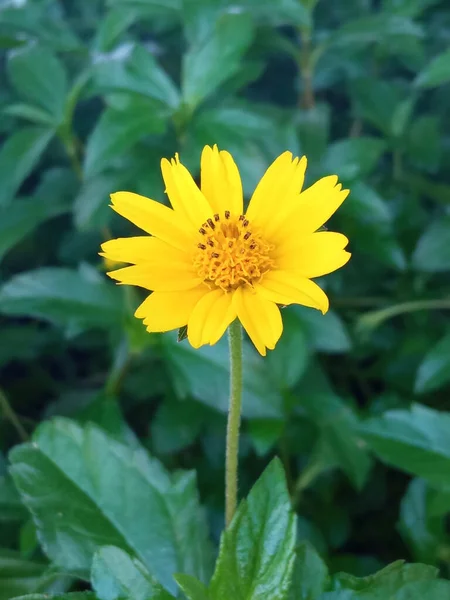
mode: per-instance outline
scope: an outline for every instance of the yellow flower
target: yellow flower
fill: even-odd
[[[129,263],[133,265],[110,272],[109,276],[123,284],[140,286],[152,292],[136,311],[135,316],[142,319],[149,332],[162,332],[188,325],[188,338],[193,347],[216,343],[233,320],[238,318],[261,355],[275,347],[283,328],[279,305],[300,304],[326,312],[329,306],[327,295],[311,279],[334,271],[347,263],[351,255],[344,249],[349,241],[343,234],[318,230],[337,209],[348,195],[334,175],[323,178],[301,193],[307,163],[306,158],[294,158],[290,152],[285,152],[274,161],[260,181],[244,214],[242,186],[238,168],[228,152],[205,146],[201,159],[201,190],[196,184],[187,169],[181,164],[177,155],[170,161],[163,159],[160,166],[172,209],[150,199],[130,192],[118,192],[111,195],[113,209],[150,235],[111,240],[102,245],[103,254],[107,259]]]

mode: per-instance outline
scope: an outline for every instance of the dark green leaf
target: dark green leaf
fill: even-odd
[[[323,315],[318,311],[302,307],[296,307],[291,310],[293,310],[305,329],[309,343],[318,351],[329,353],[343,353],[349,351],[351,347],[351,340],[345,325],[338,315],[332,309]]]
[[[28,561],[18,553],[4,549],[0,549],[0,600],[9,600],[15,596],[37,591],[43,575],[48,566],[44,563],[40,563]]]
[[[222,535],[219,555],[210,587],[211,600],[260,600],[268,598],[272,600],[284,600],[291,581],[295,555],[296,518],[292,510],[281,463],[275,458],[254,486],[246,499],[241,504],[231,524]]]
[[[328,569],[323,561],[309,542],[304,542],[297,548],[296,559],[294,569],[292,586],[289,598],[293,600],[316,600],[325,589],[328,577]]]
[[[0,206],[9,204],[15,194],[27,176],[31,173],[54,134],[51,130],[34,127],[28,127],[17,131],[10,136],[3,145],[0,151],[0,180],[2,183],[0,190]]]
[[[430,273],[441,272],[450,270],[450,216],[445,216],[428,224],[423,233],[419,239],[412,257],[412,261],[415,268],[421,271]]]
[[[450,487],[450,414],[437,411],[415,403],[410,411],[400,410],[388,411],[380,417],[370,419],[362,425],[361,432],[377,456],[386,463],[429,481],[433,485],[439,487]]]
[[[330,145],[327,150],[322,165],[323,171],[329,174],[338,174],[340,179],[347,181],[351,181],[371,173],[377,164],[386,148],[386,144],[381,138],[369,137],[361,137],[357,138],[351,138],[337,141]]]
[[[178,344],[172,335],[164,335],[162,339],[163,352],[170,370],[173,376],[175,388],[180,397],[191,396],[197,400],[219,411],[226,413],[228,409],[229,397],[229,364],[228,347],[225,338],[213,346],[194,349],[188,344]],[[244,356],[243,415],[249,418],[281,417],[281,399],[275,386],[270,382],[263,361],[246,346]]]
[[[264,456],[275,446],[280,437],[284,427],[284,423],[283,420],[267,419],[251,419],[248,426],[248,433],[251,439],[253,445],[256,451],[259,456]]]
[[[169,600],[175,598],[158,583],[151,576],[142,563],[119,548],[111,546],[103,546],[94,556],[92,565],[91,582],[99,600],[120,600],[125,597],[135,600]]]
[[[220,85],[239,71],[242,58],[251,43],[253,35],[253,26],[251,18],[246,13],[228,13],[220,16],[215,25],[214,29],[206,38],[197,40],[184,56],[182,83],[182,90],[184,102],[192,109],[208,96],[215,92]]]
[[[68,204],[61,202],[59,198],[48,197],[41,199],[35,198],[23,200],[17,199],[11,206],[5,207],[0,207],[0,261],[7,252],[42,223],[51,218],[60,215],[69,210]]]
[[[34,123],[42,125],[50,126],[54,125],[52,118],[47,112],[38,107],[23,103],[18,103],[7,106],[3,111],[4,114],[14,117],[22,118],[33,122]]]
[[[75,593],[59,594],[54,595],[44,594],[32,594],[24,596],[10,598],[7,600],[99,600],[95,594],[91,592],[73,592]]]
[[[55,124],[59,124],[64,114],[64,107],[68,90],[66,73],[62,64],[55,55],[43,46],[33,44],[11,52],[8,61],[8,75],[17,92],[25,98],[34,102],[39,105],[51,115]]]
[[[13,477],[26,505],[31,511],[45,551],[55,563],[66,570],[86,576],[90,568],[92,556],[102,545],[116,546],[141,560],[152,575],[170,591],[177,590],[172,577],[175,572],[185,571],[205,580],[209,575],[211,552],[208,543],[203,515],[198,504],[195,478],[192,473],[180,472],[170,476],[157,461],[151,459],[143,449],[130,449],[107,437],[101,430],[89,425],[83,429],[68,420],[59,419],[42,424],[31,443],[16,447],[11,455]]]
[[[120,189],[123,185],[123,176],[115,171],[111,173],[103,173],[91,179],[84,181],[78,194],[75,199],[73,206],[75,225],[82,231],[98,230],[106,226],[111,218],[112,212],[110,206],[110,194]]]
[[[118,111],[111,109],[106,109],[99,120],[87,143],[84,170],[85,176],[89,178],[99,174],[110,164],[112,160],[124,154],[141,139],[150,134],[163,132],[166,126],[165,119],[160,110],[156,110],[154,105],[145,100],[136,99],[128,107],[126,111]]]
[[[415,389],[416,393],[427,393],[443,386],[450,380],[450,334],[446,334],[426,355],[420,365],[416,376]]]
[[[450,50],[447,50],[434,57],[430,63],[420,72],[415,81],[415,86],[422,88],[429,88],[438,86],[450,82]]]
[[[203,405],[185,400],[181,402],[176,402],[169,400],[165,400],[160,406],[151,423],[151,435],[154,450],[159,454],[173,453],[181,450],[193,444],[199,434],[205,419],[205,414],[206,410]]]
[[[9,315],[28,316],[44,319],[65,327],[80,328],[120,326],[124,314],[123,297],[119,289],[112,285],[94,271],[88,270],[74,270],[57,267],[50,267],[22,273],[15,276],[0,287],[0,313]]]

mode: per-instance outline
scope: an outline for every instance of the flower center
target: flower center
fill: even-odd
[[[225,211],[223,218],[217,213],[200,227],[198,249],[194,257],[194,267],[201,278],[208,284],[222,289],[226,292],[244,285],[251,285],[258,282],[265,273],[274,267],[274,262],[270,255],[274,247],[266,242],[259,233],[252,231],[249,221],[242,214],[237,218],[231,216],[230,211]]]

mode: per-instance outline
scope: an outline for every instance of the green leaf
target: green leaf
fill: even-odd
[[[267,600],[281,600],[285,598],[291,580],[295,557],[296,517],[291,508],[291,504],[281,463],[275,458],[253,487],[246,500],[242,501],[231,523],[222,535],[219,553],[214,574],[210,586],[210,596],[212,600]]]
[[[5,207],[0,207],[0,261],[7,252],[41,224],[49,219],[69,211],[69,204],[63,203],[57,199],[50,197],[41,199],[35,198],[23,200],[17,199],[11,206]]]
[[[23,182],[37,164],[41,156],[54,134],[54,132],[47,129],[32,127],[28,127],[19,130],[12,134],[5,142],[0,151],[0,180],[2,183],[0,190],[0,206],[8,205]]]
[[[221,15],[215,24],[214,30],[206,38],[198,40],[183,57],[182,84],[182,93],[184,102],[189,106],[191,110],[207,97],[216,91],[219,86],[232,76],[236,75],[241,67],[241,62],[244,55],[251,43],[254,31],[252,20],[249,15],[242,13],[229,13]]]
[[[55,124],[59,124],[63,116],[68,87],[66,74],[63,65],[55,55],[43,46],[32,44],[23,48],[17,49],[10,53],[7,65],[8,73],[11,82],[21,96],[36,103],[48,112],[52,117]]]
[[[206,410],[203,405],[189,401],[175,402],[167,398],[160,406],[153,418],[150,427],[153,447],[158,454],[168,454],[177,452],[193,444],[200,432],[205,419],[205,414]]]
[[[101,546],[113,545],[139,559],[156,579],[169,591],[176,592],[176,586],[172,578],[173,573],[183,571],[206,581],[209,575],[211,555],[202,511],[199,507],[194,473],[180,472],[170,475],[142,449],[131,449],[111,439],[102,431],[91,425],[83,428],[68,420],[57,419],[40,425],[31,443],[16,447],[11,454],[11,472],[25,504],[32,514],[43,548],[52,561],[67,572],[75,572],[87,578],[93,555]]]
[[[297,549],[292,586],[289,598],[292,600],[316,600],[325,589],[328,577],[328,568],[313,547],[309,542],[302,542]]]
[[[75,593],[59,594],[54,595],[44,594],[32,594],[24,596],[10,598],[7,600],[99,600],[95,594],[91,592],[73,592]]]
[[[9,600],[15,596],[36,591],[43,575],[48,566],[44,563],[31,562],[22,557],[19,553],[0,548],[0,600]]]
[[[7,475],[0,475],[0,523],[11,521],[24,521],[26,516],[26,512],[11,478]]]
[[[199,581],[195,578],[189,575],[183,574],[175,574],[175,579],[180,588],[188,599],[189,600],[209,600],[208,589],[206,585]]]
[[[174,386],[178,396],[182,398],[189,396],[217,410],[226,414],[228,410],[229,396],[229,359],[227,341],[223,339],[213,346],[194,349],[188,344],[176,342],[176,338],[169,334],[165,334],[162,338],[162,350],[173,379]],[[281,406],[281,399],[276,387],[270,380],[263,361],[249,347],[245,345],[244,356],[243,417],[260,418],[280,417],[282,413]]]
[[[403,538],[411,549],[414,557],[418,560],[436,565],[438,564],[438,551],[444,535],[442,523],[442,519],[438,520],[438,527],[435,526],[436,520],[432,521],[429,516],[429,512],[428,507],[430,494],[427,484],[421,479],[416,478],[409,485],[405,494],[402,499],[400,507],[400,515],[398,527]]]
[[[111,546],[103,546],[94,556],[92,566],[91,579],[92,585],[97,595],[100,600],[120,600],[125,597],[135,600],[169,600],[175,598],[158,583],[151,576],[142,563],[119,548]]]
[[[166,106],[175,109],[179,103],[179,92],[168,75],[159,65],[151,53],[142,46],[130,45],[119,48],[120,51],[114,52],[102,58],[95,67],[95,80],[101,92],[116,91],[134,92],[143,96],[157,100]]]
[[[280,438],[284,428],[284,421],[280,419],[251,419],[248,425],[248,433],[256,452],[260,456],[264,456],[273,448]]]
[[[409,128],[407,145],[406,150],[409,157],[418,168],[434,172],[439,166],[442,153],[441,124],[439,118],[433,115],[425,115],[416,118]]]
[[[304,410],[313,421],[317,424],[321,431],[322,441],[333,460],[343,469],[356,488],[360,489],[366,481],[371,467],[371,460],[367,453],[359,433],[357,417],[347,405],[338,397],[331,393],[327,394],[313,393],[303,393],[299,400],[299,408]]]
[[[338,174],[339,178],[347,182],[367,175],[373,171],[379,160],[386,149],[386,144],[381,138],[368,137],[350,138],[337,141],[328,146],[322,165],[322,170],[328,174]]]
[[[51,116],[45,111],[38,107],[23,103],[17,103],[16,104],[8,105],[2,112],[7,115],[25,119],[41,125],[48,125],[52,126],[54,124]]]
[[[299,136],[303,152],[314,161],[318,161],[322,157],[326,150],[329,141],[330,129],[330,109],[328,104],[320,103],[312,108],[298,111],[295,117],[295,123]]]
[[[419,239],[413,254],[412,259],[413,266],[420,271],[431,273],[441,272],[450,270],[450,216],[444,216],[436,220],[430,222]]]
[[[438,580],[432,581],[421,581],[407,584],[400,589],[395,598],[395,600],[446,600],[450,597],[450,581]]]
[[[100,173],[116,158],[124,154],[141,139],[149,134],[162,133],[166,127],[165,116],[147,100],[138,98],[129,104],[127,110],[119,111],[112,109],[106,109],[101,116],[88,140],[84,165],[84,173],[86,177],[90,178]]]
[[[450,49],[449,49],[434,57],[431,61],[418,75],[414,83],[418,88],[431,88],[450,82]]]
[[[450,333],[447,333],[442,339],[428,351],[418,368],[415,384],[415,389],[416,393],[426,393],[440,388],[450,381]]]
[[[410,411],[402,410],[396,410],[385,412],[382,416],[368,420],[361,427],[361,432],[373,451],[380,459],[390,465],[424,479],[439,488],[450,488],[450,413],[442,412],[414,403]]]
[[[0,287],[0,314],[19,316],[31,316],[47,320],[60,326],[80,328],[120,326],[124,315],[123,296],[119,289],[109,283],[92,269],[75,270],[59,267],[48,267],[18,274]]]
[[[270,375],[274,380],[278,388],[282,390],[293,387],[298,381],[306,369],[309,357],[309,348],[308,339],[301,322],[291,313],[286,312],[283,317],[284,325],[284,331],[282,336],[275,348],[266,358],[266,364]]]
[[[110,173],[102,173],[92,178],[83,181],[82,185],[75,199],[73,206],[74,219],[76,227],[82,231],[97,231],[108,225],[112,213],[109,203],[110,194],[123,186],[124,176],[114,171]]]
[[[350,351],[352,344],[349,334],[345,325],[339,316],[332,309],[323,315],[318,311],[303,307],[297,306],[290,309],[295,312],[296,318],[300,320],[306,332],[309,343],[318,351],[328,353],[344,353]]]

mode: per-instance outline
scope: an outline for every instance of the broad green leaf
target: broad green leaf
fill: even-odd
[[[432,581],[420,581],[407,584],[400,589],[395,598],[395,600],[446,600],[450,597],[450,581],[444,580],[436,580]]]
[[[393,117],[397,107],[401,100],[402,96],[402,90],[391,83],[392,81],[381,80],[377,78],[364,78],[354,82],[351,89],[355,104],[357,113],[372,124],[379,130],[388,136],[392,134],[393,124]]]
[[[209,576],[211,554],[202,513],[198,503],[194,473],[180,472],[169,475],[157,461],[151,459],[143,449],[131,449],[109,438],[105,433],[93,426],[82,428],[68,420],[56,419],[40,426],[31,443],[16,447],[11,454],[11,472],[24,502],[31,512],[45,551],[57,566],[86,577],[90,568],[93,554],[102,546],[109,545],[116,546],[140,560],[154,577],[171,592],[177,591],[172,577],[175,572],[187,572],[203,580]]]
[[[159,65],[151,53],[141,46],[131,44],[122,46],[111,54],[102,57],[95,66],[95,80],[102,93],[114,91],[134,92],[143,96],[156,100],[173,109],[179,105],[179,92],[168,75]]]
[[[49,219],[69,211],[69,205],[61,202],[58,198],[47,197],[42,199],[34,198],[23,200],[18,199],[8,207],[0,207],[0,262],[6,253],[42,223]]]
[[[383,230],[390,226],[393,220],[393,213],[387,201],[372,187],[361,181],[354,181],[351,186],[351,197],[339,209],[340,218],[351,219],[356,222],[357,226],[361,224],[372,225],[376,224],[378,229]]]
[[[409,129],[408,134],[408,138],[406,150],[409,158],[420,169],[427,170],[431,172],[435,172],[440,163],[442,152],[442,147],[441,126],[439,118],[433,115],[424,115],[414,120]]]
[[[329,44],[332,46],[366,46],[370,44],[381,44],[386,43],[389,39],[410,38],[410,37],[419,39],[423,37],[424,33],[422,28],[411,19],[400,15],[391,14],[386,11],[383,13],[373,14],[369,16],[358,18],[346,22],[330,37]]]
[[[418,369],[415,384],[415,391],[418,393],[426,393],[438,389],[450,381],[450,333],[448,333],[435,345],[431,349],[425,356]]]
[[[450,216],[444,216],[428,224],[418,241],[412,257],[412,261],[413,265],[417,270],[430,273],[436,273],[450,270]]]
[[[450,414],[445,412],[437,411],[419,404],[414,404],[410,411],[396,410],[386,412],[382,416],[367,420],[361,427],[361,433],[364,437],[375,454],[383,461],[390,465],[424,479],[439,488],[450,488]]]
[[[23,103],[15,103],[17,104],[12,104],[3,109],[4,114],[14,117],[22,118],[31,121],[36,124],[50,126],[54,125],[52,118],[45,110],[35,106]]]
[[[0,314],[19,316],[30,316],[47,320],[61,326],[81,328],[120,326],[124,316],[123,296],[118,288],[112,285],[94,271],[73,270],[60,267],[48,267],[18,274],[5,283],[0,288]]]
[[[177,343],[175,337],[165,334],[161,339],[163,353],[172,376],[175,389],[180,398],[189,396],[223,413],[227,413],[229,400],[229,358],[227,340],[223,339],[213,346],[194,349],[186,342]],[[280,417],[282,413],[281,406],[281,399],[276,387],[269,379],[264,362],[245,344],[244,357],[243,416],[249,418],[263,418]]]
[[[415,559],[432,564],[437,566],[439,546],[443,537],[442,519],[434,520],[430,519],[428,507],[431,495],[428,487],[424,480],[415,478],[409,485],[406,492],[401,501],[398,527],[403,538],[410,548]]]
[[[192,109],[207,97],[216,91],[218,87],[228,79],[238,73],[241,66],[241,61],[253,38],[253,26],[251,18],[245,13],[229,13],[221,15],[215,24],[214,30],[204,39],[199,39],[189,49],[183,59],[182,82],[182,93],[184,102]]]
[[[284,421],[281,419],[251,419],[248,425],[248,433],[256,452],[260,456],[264,456],[273,448],[280,438],[284,428]]]
[[[99,600],[120,600],[125,597],[135,600],[169,600],[175,598],[157,583],[152,577],[142,563],[119,548],[111,546],[103,546],[94,556],[92,565],[91,582]]]
[[[381,138],[369,137],[359,137],[340,140],[333,143],[328,147],[322,163],[322,170],[328,174],[338,174],[340,179],[347,181],[357,179],[372,172],[386,148],[386,144]]]
[[[106,109],[101,116],[87,142],[84,169],[85,177],[90,178],[99,174],[110,164],[112,160],[124,154],[141,139],[149,134],[162,133],[166,126],[165,119],[160,110],[155,109],[154,105],[144,100],[136,99],[126,111],[118,111],[111,109]]]
[[[326,565],[309,542],[302,542],[297,549],[296,554],[296,558],[293,575],[293,580],[289,598],[292,600],[316,600],[325,589],[328,577],[328,570]]]
[[[158,454],[167,454],[177,452],[193,444],[198,436],[201,430],[205,420],[205,413],[209,412],[202,404],[188,401],[176,402],[167,398],[160,406],[154,416],[150,425],[151,437],[154,451]]]
[[[419,74],[414,82],[417,87],[422,88],[431,88],[450,82],[450,49],[449,49],[434,57],[431,61]]]
[[[102,173],[94,177],[84,181],[74,201],[73,208],[75,225],[79,230],[84,231],[98,230],[108,225],[112,213],[109,203],[110,194],[118,190],[123,187],[124,176],[116,171],[109,173]]]
[[[54,134],[52,130],[35,127],[27,127],[14,132],[5,142],[0,151],[0,206],[9,205],[13,197],[23,182],[35,167],[41,156]]]
[[[348,352],[351,348],[351,340],[345,325],[339,316],[332,309],[324,315],[316,311],[305,307],[296,306],[292,310],[303,326],[306,332],[308,341],[318,351],[329,353],[341,353]]]
[[[348,406],[338,397],[332,394],[311,393],[306,391],[301,394],[298,403],[298,408],[305,411],[311,419],[321,429],[322,442],[335,463],[341,467],[356,487],[361,488],[365,483],[371,467],[371,461],[358,430],[359,425],[356,416]]]
[[[9,78],[19,94],[25,98],[39,105],[51,115],[55,124],[59,124],[63,116],[68,87],[66,74],[63,65],[55,55],[47,48],[34,44],[10,52],[7,66]]]
[[[295,556],[296,517],[291,508],[291,504],[281,463],[276,458],[267,468],[252,489],[246,499],[242,501],[232,522],[222,535],[219,553],[214,574],[210,586],[210,600],[268,600],[280,600],[284,599],[290,586]]]
[[[358,577],[345,573],[339,573],[333,576],[332,583],[334,589],[346,589],[353,590],[359,594],[349,596],[352,600],[361,598],[369,600],[396,599],[398,591],[406,584],[419,581],[425,581],[429,584],[436,579],[438,572],[437,568],[427,565],[418,563],[414,564],[407,564],[402,560],[398,560],[372,575],[365,577]]]

